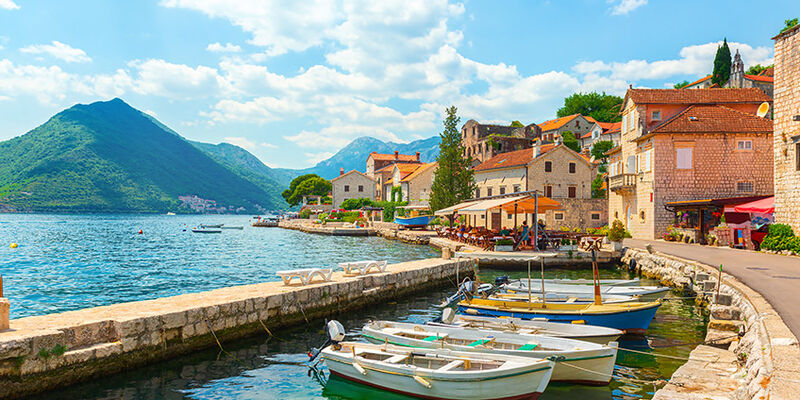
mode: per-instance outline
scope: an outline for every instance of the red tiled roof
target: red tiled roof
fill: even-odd
[[[487,170],[490,169],[508,167],[519,166],[524,165],[531,161],[533,157],[533,148],[529,148],[500,154],[494,156],[490,158],[474,168],[475,171]]]
[[[599,122],[590,116],[584,116],[584,118],[590,122],[594,123],[598,123],[599,125]]]
[[[402,164],[397,164],[393,165],[398,168],[401,175],[401,180],[421,167],[424,164],[418,163],[410,163],[406,164],[404,163]]]
[[[701,104],[689,106],[685,110],[649,131],[650,134],[665,133],[740,133],[749,132],[754,133],[773,132],[773,120],[742,112],[720,105]]]
[[[539,125],[543,132],[546,131],[557,129],[561,127],[573,119],[581,115],[582,114],[574,114],[568,116],[562,117],[555,119],[546,121],[540,124]]]
[[[768,82],[773,83],[774,81],[774,77],[769,76],[755,75],[749,75],[745,74],[744,77],[751,80],[764,82]]]
[[[621,122],[616,122],[614,123],[610,123],[609,127],[608,128],[604,127],[602,128],[604,129],[603,134],[618,132],[621,130]]]
[[[403,181],[409,181],[413,179],[419,175],[423,172],[433,167],[435,167],[439,164],[436,162],[431,162],[433,163],[422,164],[411,173],[405,177],[400,180]]]
[[[724,88],[712,89],[696,89],[692,90],[674,89],[628,89],[623,104],[629,99],[638,104],[720,104],[743,103],[753,103],[772,102],[771,98],[758,88]]]
[[[701,83],[712,78],[712,75],[708,75],[708,76],[701,78],[693,82],[688,84],[681,87],[681,89]]]
[[[770,66],[759,73],[756,75],[770,77],[774,77],[774,67],[772,66]]]
[[[371,157],[377,161],[391,161],[395,160],[395,154],[382,154],[374,152],[367,157]],[[416,155],[412,155],[398,154],[397,160],[402,161],[417,161]]]

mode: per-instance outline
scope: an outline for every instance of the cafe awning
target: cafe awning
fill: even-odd
[[[435,211],[433,215],[441,216],[445,216],[450,215],[466,207],[479,203],[481,201],[469,201],[467,202],[459,203],[459,204]]]
[[[746,213],[762,213],[767,214],[774,213],[774,195],[766,198],[742,204],[733,207],[735,212]]]
[[[529,196],[516,196],[512,197],[508,197],[480,201],[475,204],[466,207],[459,210],[460,213],[477,213],[482,214],[489,210],[501,207],[505,204],[520,200],[525,198]]]
[[[516,201],[516,209],[514,202],[512,202],[502,205],[503,210],[510,214],[517,213],[517,214],[540,213],[551,210],[557,210],[562,208],[561,203],[550,198],[542,196],[539,196],[535,201],[533,197],[529,197],[518,201]]]

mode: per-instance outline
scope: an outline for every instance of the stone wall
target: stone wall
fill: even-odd
[[[271,335],[270,330],[294,324],[318,322],[310,320],[325,317],[450,283],[456,275],[465,276],[474,274],[474,261],[430,259],[390,265],[387,273],[348,278],[335,272],[332,282],[302,286],[284,286],[279,282],[231,287],[204,292],[138,302],[125,303],[55,314],[11,320],[11,331],[0,332],[0,398],[13,398],[53,389],[144,365],[204,348],[217,346],[214,335],[222,342],[256,334]]]
[[[800,155],[800,121],[792,121],[793,116],[800,115],[800,49],[800,29],[796,28],[775,37],[774,135],[773,140],[774,146],[775,218],[776,222],[789,224],[793,227],[795,234],[800,234],[800,171],[798,167]]]
[[[563,198],[558,200],[562,205],[562,210],[550,210],[545,213],[545,223],[549,229],[557,230],[563,227],[576,228],[595,228],[608,225],[608,201],[606,198],[584,199],[580,199]],[[599,215],[599,220],[592,219],[592,214]],[[556,214],[560,214],[562,218],[556,220]]]
[[[690,356],[690,363],[679,369],[665,388],[656,393],[655,400],[697,399],[706,398],[742,400],[785,399],[795,399],[800,373],[797,365],[800,360],[800,351],[797,340],[777,313],[763,297],[730,275],[723,273],[719,301],[715,304],[718,270],[710,266],[672,256],[635,249],[626,249],[621,261],[636,268],[644,275],[661,279],[662,283],[681,288],[689,292],[698,293],[700,301],[709,302],[711,315],[706,342],[727,349],[727,354],[716,358],[700,357],[700,362]],[[718,377],[707,380],[709,371],[717,371]],[[737,360],[732,363],[728,361],[720,368],[721,359]],[[736,383],[719,394],[720,387]],[[735,333],[744,331],[740,338],[731,338]]]
[[[539,190],[547,196],[545,187],[552,186],[552,193],[551,197],[557,200],[568,197],[568,187],[576,187],[576,198],[591,198],[591,183],[596,175],[596,167],[565,146],[561,145],[537,157],[529,164],[527,177],[528,181],[527,190]],[[552,165],[551,173],[545,171],[545,161],[550,161]],[[575,173],[569,173],[569,163],[575,163]]]
[[[375,181],[370,177],[354,170],[338,177],[332,180],[332,204],[334,208],[339,208],[342,202],[347,199],[356,199],[361,198],[374,199],[376,195],[375,190],[376,190]]]

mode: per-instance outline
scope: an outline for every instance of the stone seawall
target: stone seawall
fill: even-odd
[[[800,381],[800,351],[797,340],[772,307],[762,296],[732,276],[723,272],[717,302],[718,269],[704,264],[660,253],[634,249],[626,249],[622,261],[647,276],[660,278],[663,283],[698,294],[698,300],[709,303],[711,315],[706,342],[723,349],[716,349],[701,345],[690,354],[689,362],[676,371],[669,383],[655,394],[654,400],[701,399],[763,400],[796,399]],[[741,337],[735,337],[738,332]]]
[[[0,333],[0,398],[13,398],[49,390],[192,352],[199,349],[217,345],[216,339],[223,341],[259,334],[269,335],[269,330],[328,316],[454,282],[457,273],[461,276],[474,275],[474,262],[463,260],[428,259],[389,265],[387,273],[345,278],[341,272],[335,273],[331,282],[311,284],[307,286],[283,286],[280,281],[224,288],[210,291],[12,320],[11,329]]]

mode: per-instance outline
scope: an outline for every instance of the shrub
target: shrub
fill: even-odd
[[[513,245],[514,243],[515,242],[511,239],[507,239],[507,238],[505,239],[501,239],[496,242],[496,245]]]
[[[767,250],[779,251],[788,250],[792,251],[796,253],[800,253],[800,238],[796,237],[791,227],[785,224],[771,224],[769,227],[769,232],[761,244],[761,248]]]
[[[308,208],[302,210],[298,213],[298,217],[302,219],[309,219],[311,214],[311,210]]]
[[[611,228],[608,231],[607,236],[609,241],[614,242],[618,242],[625,238],[627,233],[621,221],[615,220],[612,224]]]
[[[383,201],[375,203],[379,207],[383,207],[383,222],[391,222],[394,220],[394,216],[396,207],[400,206],[404,206],[408,204],[407,202],[398,202]]]
[[[366,198],[355,198],[351,199],[347,199],[342,202],[340,207],[346,210],[355,210],[360,209],[364,207],[372,206],[376,203],[370,199]]]

